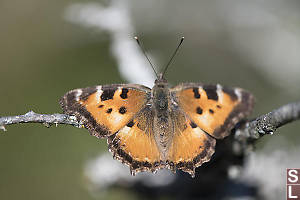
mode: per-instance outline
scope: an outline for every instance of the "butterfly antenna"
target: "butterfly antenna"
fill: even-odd
[[[174,52],[169,61],[164,69],[163,74],[162,72],[162,76],[163,78],[167,70],[173,59],[177,53],[184,40],[184,37],[182,37],[177,47]]]
[[[158,78],[158,75],[153,65],[147,55],[139,40],[137,36],[134,37],[134,38],[141,49],[144,55],[147,59],[151,66],[157,78]]]

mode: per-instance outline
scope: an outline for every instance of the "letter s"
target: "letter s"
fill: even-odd
[[[292,183],[296,183],[298,180],[298,171],[293,169],[288,171],[288,177],[289,175],[288,181]]]

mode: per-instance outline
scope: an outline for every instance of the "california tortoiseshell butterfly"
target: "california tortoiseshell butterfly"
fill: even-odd
[[[254,97],[248,92],[239,88],[229,88],[218,85],[208,85],[197,83],[183,83],[170,88],[166,79],[160,74],[157,79],[152,89],[142,85],[134,84],[121,84],[105,85],[72,90],[65,94],[60,101],[64,113],[76,116],[94,137],[107,139],[108,147],[114,158],[129,166],[132,175],[144,171],[150,171],[154,172],[162,168],[167,168],[173,171],[180,169],[194,176],[195,168],[209,161],[215,150],[216,139],[221,139],[229,135],[231,130],[237,122],[249,115],[253,107]]]

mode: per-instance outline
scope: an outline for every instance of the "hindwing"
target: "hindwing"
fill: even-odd
[[[161,155],[154,138],[153,127],[153,114],[152,110],[148,107],[146,107],[131,121],[124,127],[116,133],[108,138],[109,148],[115,158],[128,165],[133,175],[138,172],[145,171],[151,171],[153,172],[160,168],[166,167],[161,159]]]

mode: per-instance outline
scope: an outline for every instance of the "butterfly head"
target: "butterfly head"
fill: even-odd
[[[169,100],[168,84],[167,80],[164,78],[162,73],[160,74],[159,74],[157,79],[155,80],[155,84],[153,88],[152,89],[152,97],[154,101],[154,104],[157,109],[157,111],[162,112],[167,110],[168,108],[168,98]]]
[[[168,85],[168,84],[167,80],[163,77],[163,73],[160,73],[155,81],[155,85],[161,88],[169,86]]]

